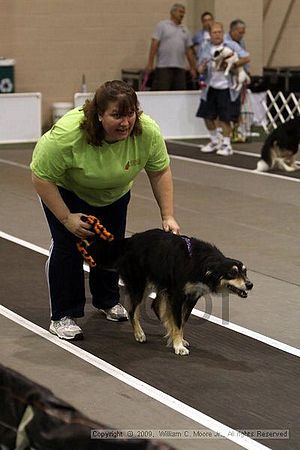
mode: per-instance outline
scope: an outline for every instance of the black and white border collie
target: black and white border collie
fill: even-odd
[[[121,240],[106,241],[99,239],[95,240],[88,249],[98,267],[117,270],[125,285],[128,295],[128,312],[136,341],[145,343],[146,337],[140,323],[139,314],[140,305],[149,287],[154,288],[157,295],[152,304],[155,313],[165,327],[168,343],[172,345],[176,354],[183,355],[189,355],[188,343],[183,337],[183,328],[199,298],[209,293],[231,292],[242,298],[246,298],[253,285],[247,277],[246,267],[241,261],[225,257],[217,247],[201,240],[173,234],[159,229],[152,229]]]
[[[297,152],[300,141],[300,116],[298,116],[280,125],[268,135],[261,150],[261,159],[258,161],[256,171],[263,172],[276,168],[290,172],[300,169],[300,166],[297,165],[295,161],[295,156]]]

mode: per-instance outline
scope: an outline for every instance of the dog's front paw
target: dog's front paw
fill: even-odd
[[[188,355],[189,355],[189,351],[185,346],[181,345],[181,346],[174,347],[175,354],[183,356]]]
[[[286,164],[284,166],[284,170],[286,170],[288,172],[293,172],[299,169],[299,168],[297,169],[294,165],[290,165]]]
[[[136,340],[136,341],[141,343],[146,342],[146,336],[144,332],[142,331],[144,330],[141,330],[139,331],[135,333],[134,332],[134,336]]]

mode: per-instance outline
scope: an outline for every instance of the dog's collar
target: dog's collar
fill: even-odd
[[[190,256],[192,256],[192,247],[190,238],[189,238],[185,236],[181,236],[181,237],[185,242],[187,246],[188,250]]]

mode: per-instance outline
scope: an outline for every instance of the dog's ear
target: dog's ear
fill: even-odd
[[[219,270],[217,265],[211,265],[206,268],[206,271],[204,275],[204,282],[205,282],[210,286],[213,288],[217,286],[222,276]]]

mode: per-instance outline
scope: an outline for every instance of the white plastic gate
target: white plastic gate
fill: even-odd
[[[300,107],[299,100],[294,93],[290,93],[287,97],[280,91],[274,96],[272,92],[269,90],[267,90],[265,99],[261,102],[266,113],[264,118],[261,123],[266,133],[270,133],[272,130],[277,128],[280,124],[285,122],[293,118],[300,113]]]

